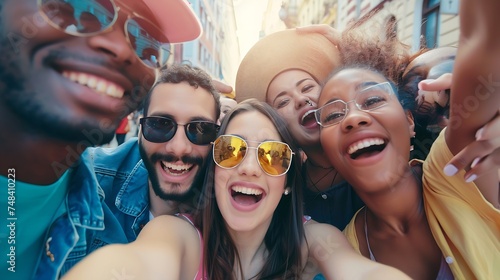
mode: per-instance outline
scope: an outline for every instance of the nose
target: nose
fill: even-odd
[[[240,175],[255,176],[259,176],[263,173],[257,161],[257,157],[256,148],[248,147],[247,150],[246,155],[238,166],[238,172]]]
[[[175,134],[172,139],[171,139],[164,144],[167,152],[176,155],[180,156],[190,154],[192,151],[192,144],[187,137],[184,131],[184,129],[183,125],[178,125],[177,130]]]
[[[341,123],[343,129],[348,131],[361,126],[369,125],[371,122],[371,118],[369,114],[369,113],[359,109],[354,102],[355,101],[352,101],[347,104],[347,111],[345,116]]]
[[[132,64],[136,60],[135,52],[130,45],[127,40],[125,33],[124,25],[126,19],[118,18],[117,22],[112,26],[111,31],[102,33],[88,38],[88,42],[90,46],[100,52],[104,53],[110,57],[112,61],[120,65],[124,66],[128,66]]]
[[[304,106],[311,106],[309,105],[313,103],[311,102],[309,98],[309,97],[303,94],[298,92],[294,92],[293,97],[295,104],[296,109],[298,109]]]

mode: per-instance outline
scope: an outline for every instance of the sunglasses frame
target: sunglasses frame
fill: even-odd
[[[371,109],[364,109],[360,108],[360,105],[356,102],[356,98],[357,98],[359,94],[369,89],[382,86],[385,88],[389,88],[388,94],[389,98],[393,95],[395,95],[395,93],[390,83],[391,82],[380,82],[382,83],[375,84],[364,88],[357,92],[356,93],[354,99],[350,100],[351,101],[346,102],[340,99],[329,102],[314,111],[314,115],[315,117],[316,123],[322,127],[327,127],[339,124],[346,118],[350,110],[349,109],[348,104],[354,102],[357,109],[364,112],[368,112],[376,110],[383,107],[387,105],[387,103]],[[334,123],[325,125],[321,122],[320,118],[320,114],[323,109],[328,106],[337,102],[343,103],[345,107],[345,114],[343,118],[339,121]]]
[[[237,138],[246,144],[246,149],[255,149],[257,154],[257,161],[259,166],[264,173],[269,176],[276,177],[283,176],[288,172],[292,165],[292,161],[295,154],[291,148],[288,144],[281,141],[268,140],[260,142],[258,141],[254,141],[246,140],[239,136],[233,135],[224,134],[217,137],[216,140],[211,143],[213,145],[212,150],[212,157],[215,164],[221,168],[228,170],[233,169],[239,166],[245,159],[248,153],[246,151],[245,154],[237,164],[231,167],[225,167],[220,165],[215,158],[215,146],[216,148],[215,142],[219,139],[226,137]],[[278,143],[282,144],[286,146],[290,153],[290,157],[288,166],[284,172],[280,174],[269,174],[264,168],[261,163],[258,159],[259,155],[258,154],[258,150],[261,145],[265,143],[270,143],[268,142],[274,143]],[[248,142],[256,143],[260,144],[256,147],[250,147]]]
[[[183,126],[186,138],[193,144],[200,146],[204,146],[212,144],[214,140],[212,140],[202,144],[193,142],[193,141],[189,135],[188,128],[191,125],[199,123],[203,123],[212,124],[215,129],[214,135],[217,135],[220,126],[214,122],[206,121],[193,121],[183,124],[178,123],[173,119],[168,117],[156,116],[151,116],[147,117],[139,118],[139,122],[142,127],[141,130],[142,135],[144,138],[146,140],[153,143],[165,143],[173,139],[176,134],[178,130],[179,126]],[[144,123],[149,119],[159,119],[168,120],[172,122],[174,131],[172,135],[168,140],[162,141],[156,142],[158,141],[152,141],[145,135],[145,131],[144,127],[148,127]],[[149,127],[149,129],[157,130],[156,129]]]
[[[74,31],[69,31],[63,29],[52,21],[47,14],[43,11],[42,4],[42,0],[37,0],[37,8],[39,12],[47,23],[54,28],[66,34],[77,37],[89,37],[94,36],[105,33],[111,32],[119,17],[119,11],[121,10],[121,6],[123,6],[130,11],[127,15],[127,19],[124,23],[124,31],[126,40],[129,45],[133,50],[135,55],[140,62],[147,67],[155,70],[159,69],[166,64],[172,52],[172,47],[170,42],[159,42],[162,44],[169,44],[169,57],[166,59],[164,64],[157,64],[157,66],[152,66],[143,61],[139,56],[136,51],[130,39],[128,29],[128,24],[130,20],[133,20],[133,18],[138,18],[147,22],[152,26],[157,29],[156,31],[162,34],[161,29],[155,24],[146,18],[138,14],[126,5],[120,1],[120,6],[116,6],[115,0],[108,0],[111,4],[114,11],[114,15],[113,19],[109,24],[109,26],[99,31],[86,33],[82,33]],[[161,46],[158,50],[161,56]]]

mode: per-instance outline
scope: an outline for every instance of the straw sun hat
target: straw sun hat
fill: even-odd
[[[332,70],[340,64],[340,58],[339,53],[334,45],[322,35],[317,33],[299,33],[295,30],[291,29],[270,34],[260,40],[251,48],[243,59],[240,65],[237,73],[235,86],[236,100],[239,102],[251,98],[255,98],[261,101],[266,101],[266,95],[269,85],[276,76],[286,70],[295,69],[303,70],[315,78],[318,82],[322,82],[329,75]]]

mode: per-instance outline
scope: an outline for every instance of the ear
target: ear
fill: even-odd
[[[415,122],[412,114],[410,110],[405,110],[405,114],[409,125],[409,132],[412,138],[415,137],[416,133],[415,132]]]
[[[290,192],[291,194],[291,188],[290,187],[286,187],[283,193],[284,193],[285,196],[289,194]]]

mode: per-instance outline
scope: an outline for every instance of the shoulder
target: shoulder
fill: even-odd
[[[196,231],[196,229],[189,221],[184,218],[173,215],[162,215],[157,217],[152,220],[144,227],[143,231],[153,231],[158,230],[175,231],[173,232],[180,231]]]
[[[350,246],[342,232],[337,228],[329,224],[323,223],[319,223],[313,220],[311,220],[304,224],[306,240],[309,245],[310,249],[319,249],[319,247],[326,248],[324,245],[327,244],[330,246],[338,247],[341,246]],[[315,246],[319,246],[318,248],[314,248]]]
[[[197,229],[188,221],[180,217],[169,215],[162,215],[151,220],[142,230],[137,239],[140,242],[152,243],[159,242],[177,242],[177,245],[183,246],[193,244],[193,242],[199,243],[199,237]]]

